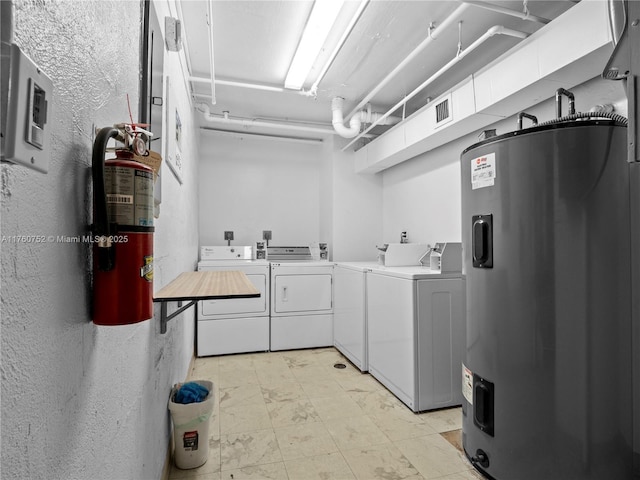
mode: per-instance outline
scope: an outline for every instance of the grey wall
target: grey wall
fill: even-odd
[[[99,327],[90,322],[91,296],[90,244],[56,242],[32,243],[12,241],[14,235],[72,236],[85,234],[91,219],[91,182],[90,161],[93,128],[129,120],[126,95],[130,96],[133,118],[137,117],[139,67],[140,1],[112,1],[85,1],[15,2],[15,41],[54,80],[54,97],[49,118],[52,131],[49,174],[41,174],[19,166],[3,164],[1,168],[1,264],[2,338],[1,342],[2,408],[2,478],[91,479],[159,479],[170,439],[167,403],[171,384],[184,380],[193,350],[193,312],[171,321],[167,335],[158,334],[157,318],[131,326]],[[188,141],[184,183],[181,187],[166,168],[162,176],[163,203],[155,234],[155,291],[183,270],[192,270],[197,258],[197,143],[193,138],[188,101],[181,83],[176,82],[186,119],[183,132]],[[165,54],[165,65],[178,72],[177,60]]]

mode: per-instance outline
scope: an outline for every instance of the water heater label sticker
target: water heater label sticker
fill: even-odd
[[[491,153],[486,155],[472,159],[471,162],[471,176],[472,190],[493,186],[496,176],[495,153]]]
[[[462,394],[469,404],[473,405],[473,373],[462,363]]]

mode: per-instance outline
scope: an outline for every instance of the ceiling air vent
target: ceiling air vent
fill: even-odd
[[[451,95],[449,95],[439,103],[435,105],[436,121],[436,128],[442,124],[446,123],[452,119],[451,112]]]

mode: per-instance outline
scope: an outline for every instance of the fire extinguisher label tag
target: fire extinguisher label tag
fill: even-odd
[[[154,225],[153,218],[153,172],[122,166],[110,166],[106,165],[104,173],[106,198],[108,209],[109,221],[122,225],[141,226],[149,227]]]
[[[198,431],[191,431],[189,432],[185,432],[183,436],[183,447],[185,450],[189,450],[193,451],[198,450],[198,438],[199,436]]]
[[[143,265],[140,270],[140,276],[149,282],[153,282],[153,255],[143,257]]]

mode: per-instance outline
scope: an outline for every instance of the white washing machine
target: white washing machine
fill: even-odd
[[[465,342],[465,307],[464,286],[460,273],[442,274],[423,267],[389,267],[379,266],[367,272],[367,302],[368,352],[369,372],[415,412],[460,405],[462,401],[462,359]]]
[[[267,255],[271,268],[271,328],[270,343],[271,351],[331,346],[333,345],[333,264],[324,260],[313,260],[307,247],[267,247]]]
[[[252,260],[252,247],[216,246],[201,247],[201,260],[198,264],[198,271],[215,271],[234,270],[243,272],[261,294],[260,297],[216,300],[204,300],[199,302],[196,326],[196,353],[197,357],[226,354],[261,351],[268,351],[270,346],[269,287],[270,280],[269,271],[269,263],[265,260]]]

